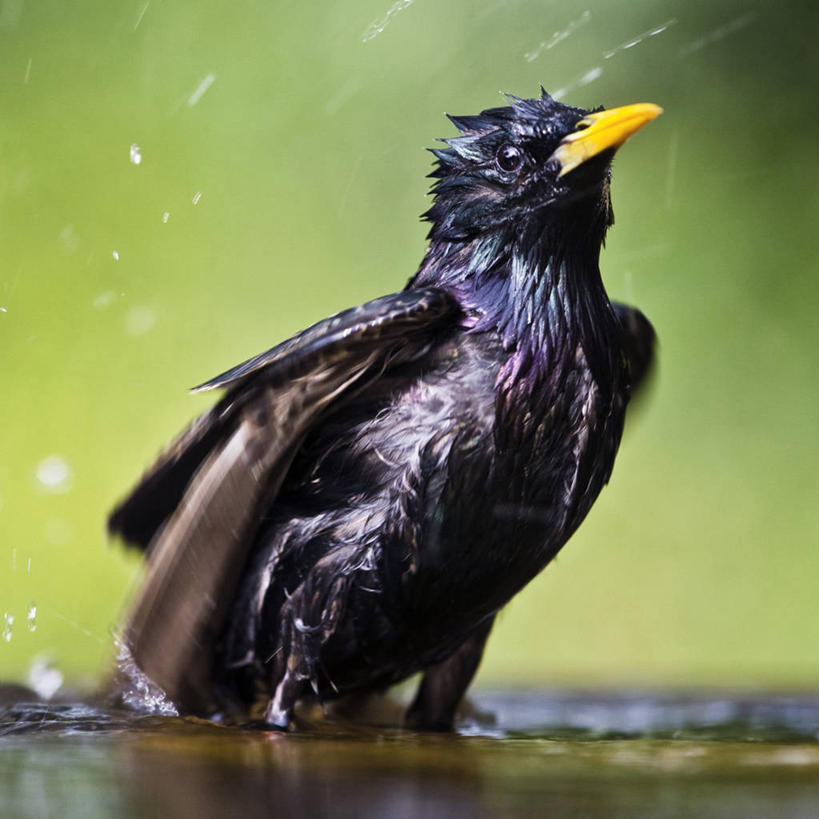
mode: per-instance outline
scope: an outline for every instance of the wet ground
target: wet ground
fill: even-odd
[[[222,727],[196,720],[134,716],[79,704],[18,703],[0,708],[0,815],[4,817],[189,816],[479,817],[530,816],[627,817],[819,817],[819,696],[678,696],[641,693],[481,692],[474,697],[482,715],[462,722],[455,736],[424,735],[338,723],[287,735]]]

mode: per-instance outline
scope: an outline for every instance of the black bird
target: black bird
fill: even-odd
[[[419,268],[404,290],[338,314],[195,389],[225,389],[225,395],[176,439],[109,518],[109,530],[147,551],[148,570],[123,635],[134,663],[183,712],[251,714],[262,698],[266,725],[287,728],[300,698],[328,699],[380,690],[421,670],[423,678],[405,722],[421,729],[451,730],[457,706],[475,672],[497,611],[549,563],[586,515],[612,471],[629,397],[652,362],[654,331],[640,311],[609,302],[597,265],[601,246],[613,219],[609,191],[611,158],[618,146],[662,110],[647,103],[591,112],[555,101],[544,91],[539,99],[510,98],[511,105],[450,119],[461,133],[436,151],[428,249]]]

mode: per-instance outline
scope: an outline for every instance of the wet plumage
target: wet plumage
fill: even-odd
[[[593,113],[556,102],[544,95],[453,121],[459,132],[436,155],[428,250],[405,289],[326,320],[200,387],[225,389],[224,396],[165,451],[109,519],[109,530],[149,552],[147,574],[123,635],[136,663],[184,712],[250,714],[261,699],[266,723],[286,728],[299,698],[323,700],[380,690],[421,670],[425,673],[406,723],[428,729],[447,729],[477,666],[496,612],[551,561],[583,519],[611,474],[630,395],[651,364],[654,334],[648,321],[635,309],[609,303],[600,275],[597,258],[612,216],[609,194],[610,161],[616,147],[660,110],[646,105]]]

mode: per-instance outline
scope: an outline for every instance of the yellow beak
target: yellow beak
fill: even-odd
[[[553,153],[550,158],[556,160],[560,166],[559,178],[570,172],[590,158],[608,149],[617,149],[629,138],[645,125],[664,111],[661,107],[650,103],[639,103],[601,111],[587,115],[577,123],[575,130],[564,138]]]

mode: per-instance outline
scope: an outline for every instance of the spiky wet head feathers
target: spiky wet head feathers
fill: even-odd
[[[578,194],[601,193],[600,184],[607,183],[607,167],[601,172],[598,166],[591,191],[585,180],[586,173],[576,175],[574,180],[558,179],[559,167],[550,157],[562,139],[571,132],[588,111],[558,102],[543,91],[541,98],[525,99],[509,96],[512,105],[485,110],[476,116],[449,116],[460,132],[459,136],[442,140],[448,147],[432,150],[438,161],[430,176],[436,179],[432,189],[436,202],[423,216],[433,224],[429,237],[451,240],[469,239],[504,225],[518,225],[545,208],[576,200]],[[582,186],[577,185],[580,176],[584,177]]]

